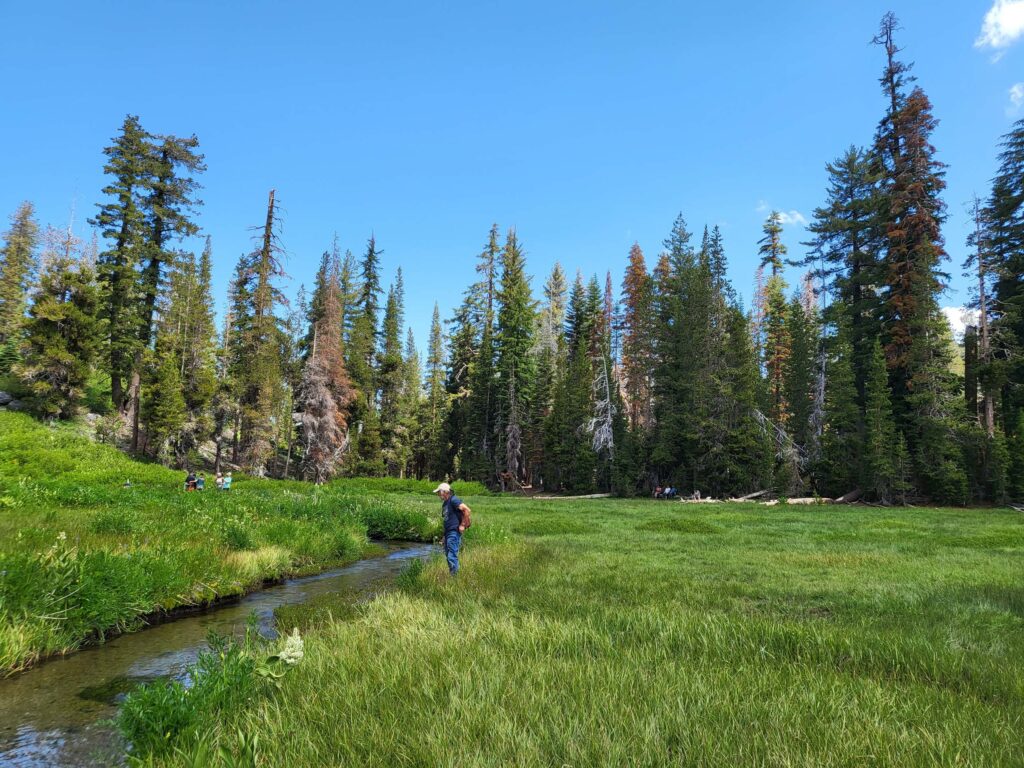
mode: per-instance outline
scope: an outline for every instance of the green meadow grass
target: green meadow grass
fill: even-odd
[[[108,633],[138,628],[142,614],[204,604],[223,597],[244,593],[269,580],[356,559],[365,552],[368,538],[431,540],[438,528],[436,505],[428,481],[341,480],[319,489],[303,483],[236,477],[231,492],[216,492],[210,473],[204,493],[182,491],[184,473],[134,461],[112,447],[95,444],[69,425],[46,426],[22,414],[0,413],[0,675],[13,672],[48,654],[66,652]]]
[[[475,514],[458,580],[451,580],[439,558],[372,602],[338,611],[328,603],[319,615],[300,614],[307,627],[305,659],[273,689],[210,715],[164,757],[137,755],[139,764],[185,765],[276,765],[461,766],[1018,766],[1024,764],[1024,516],[1008,511],[689,505],[643,500],[532,501],[503,498],[467,498]]]

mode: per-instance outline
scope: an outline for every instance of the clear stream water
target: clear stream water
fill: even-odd
[[[59,766],[109,766],[123,763],[123,745],[109,722],[126,693],[139,684],[162,677],[185,678],[185,668],[207,647],[206,636],[211,628],[222,634],[243,632],[249,614],[256,613],[262,634],[274,637],[274,609],[284,605],[301,604],[320,594],[342,592],[359,596],[371,595],[381,584],[398,573],[410,559],[427,557],[436,549],[429,545],[387,545],[384,555],[310,577],[297,578],[249,595],[236,602],[114,639],[63,658],[54,659],[14,677],[0,681],[0,766],[27,768]]]

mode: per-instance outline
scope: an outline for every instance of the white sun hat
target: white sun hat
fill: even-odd
[[[443,492],[451,493],[451,486],[447,482],[443,482],[438,485],[438,487],[434,489],[433,493],[435,494]]]

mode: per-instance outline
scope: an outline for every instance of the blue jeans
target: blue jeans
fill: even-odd
[[[444,538],[445,550],[446,558],[449,566],[450,574],[455,575],[458,573],[459,567],[458,557],[462,535],[456,530],[446,532]]]

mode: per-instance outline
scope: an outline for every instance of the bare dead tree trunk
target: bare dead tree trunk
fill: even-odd
[[[140,418],[142,350],[135,352],[134,361],[127,396],[127,409],[126,416],[132,427],[131,448],[133,453],[139,453],[139,436]]]
[[[974,218],[975,228],[974,238],[977,251],[975,256],[977,265],[979,316],[979,338],[978,361],[982,367],[991,363],[991,353],[987,312],[988,308],[987,275],[987,252],[986,233],[980,201],[975,196],[971,209]],[[989,439],[993,438],[995,429],[994,408],[994,394],[988,385],[982,385],[982,407],[981,420]]]

